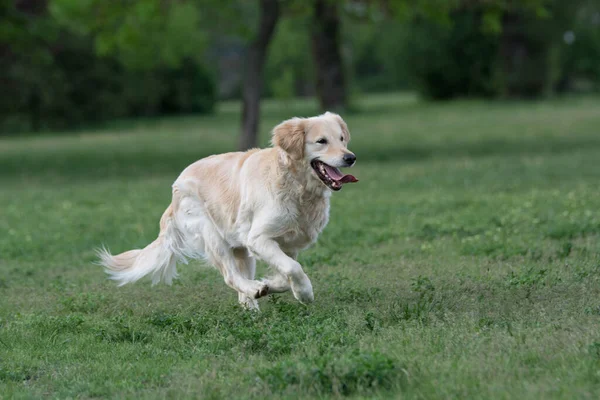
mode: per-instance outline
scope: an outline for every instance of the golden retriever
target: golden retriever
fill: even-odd
[[[226,284],[238,292],[239,301],[245,308],[258,309],[257,299],[271,293],[279,293],[291,290],[296,299],[305,304],[315,300],[311,282],[296,259],[299,251],[313,245],[328,221],[331,192],[340,190],[343,184],[358,181],[354,176],[342,174],[338,168],[354,166],[357,157],[348,150],[350,135],[346,124],[339,115],[328,112],[312,118],[294,118],[283,122],[274,128],[272,134],[272,147],[210,156],[193,163],[184,170],[172,186],[172,201],[160,219],[160,233],[156,240],[143,249],[132,250],[113,256],[105,248],[99,251],[100,262],[113,279],[124,285],[152,273],[153,284],[162,280],[168,284],[177,276],[176,263],[199,258],[205,259],[222,273]],[[255,280],[255,258],[263,260],[272,267],[274,275],[261,280]]]

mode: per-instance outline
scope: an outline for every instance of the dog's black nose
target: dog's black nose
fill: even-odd
[[[349,165],[350,165],[354,164],[356,160],[356,156],[353,154],[348,153],[343,156],[343,160]]]

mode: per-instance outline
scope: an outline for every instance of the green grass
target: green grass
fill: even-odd
[[[314,284],[316,303],[305,308],[287,294],[261,300],[261,314],[245,312],[237,306],[237,297],[215,270],[196,264],[180,267],[181,277],[172,287],[151,285],[146,281],[117,289],[94,263],[94,248],[104,243],[116,252],[145,245],[156,237],[160,215],[169,202],[171,184],[182,169],[197,158],[235,148],[239,114],[236,104],[224,104],[216,115],[122,123],[93,132],[0,139],[0,398],[80,397],[161,398],[325,398],[347,396],[359,398],[600,398],[600,98],[563,99],[537,103],[493,103],[470,101],[426,105],[405,94],[360,98],[361,112],[347,117],[359,162],[353,172],[361,181],[333,195],[330,223],[316,246],[299,258]],[[262,120],[263,144],[268,142],[267,130],[285,117],[317,113],[313,102],[297,102],[286,105],[266,104]]]

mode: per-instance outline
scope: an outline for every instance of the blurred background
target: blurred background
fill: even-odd
[[[284,106],[297,97],[315,97],[321,109],[342,112],[360,111],[360,95],[376,92],[412,91],[428,101],[481,97],[494,99],[547,97],[572,92],[591,92],[600,90],[600,0],[306,0],[0,0],[0,63],[1,69],[0,132],[8,136],[34,131],[65,130],[93,126],[115,119],[214,113],[222,101],[241,100],[240,149],[256,145],[261,98],[273,98]]]

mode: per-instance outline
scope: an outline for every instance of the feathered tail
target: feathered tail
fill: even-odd
[[[104,247],[98,250],[98,256],[101,264],[112,279],[118,282],[120,286],[137,281],[148,274],[152,274],[152,284],[158,284],[161,280],[170,285],[177,276],[176,264],[178,259],[180,245],[179,235],[174,224],[172,206],[168,207],[161,219],[160,224],[161,229],[158,238],[143,249],[134,249],[114,256]]]

